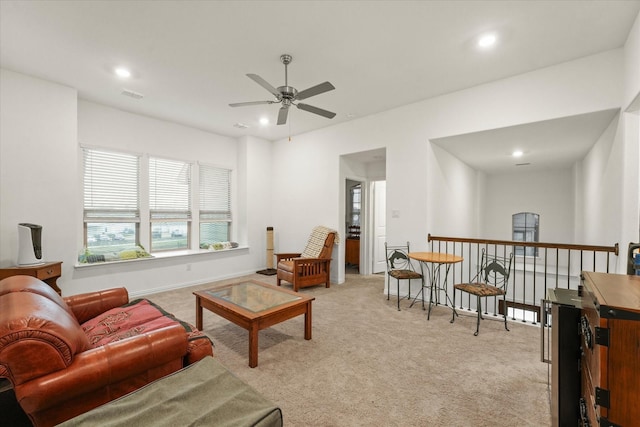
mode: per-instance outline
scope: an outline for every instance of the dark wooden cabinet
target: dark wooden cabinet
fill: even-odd
[[[580,373],[581,379],[581,396],[578,403],[582,426],[616,427],[638,426],[640,422],[640,276],[584,272],[581,291],[580,346],[582,352]]]
[[[580,417],[578,403],[581,391],[580,368],[581,359],[580,352],[580,332],[579,328],[580,322],[581,306],[580,302],[581,298],[578,290],[566,289],[549,289],[547,293],[547,300],[551,305],[551,317],[552,321],[551,338],[551,411],[553,427],[576,426]],[[542,306],[546,307],[545,301]],[[543,352],[543,362],[545,356]]]
[[[51,262],[30,266],[16,266],[4,268],[0,268],[0,280],[1,280],[7,277],[18,275],[26,275],[35,277],[47,283],[51,287],[61,296],[61,291],[57,284],[57,280],[61,275],[61,266],[62,262]]]
[[[345,258],[345,262],[350,265],[359,266],[360,254],[360,240],[358,239],[346,238]]]

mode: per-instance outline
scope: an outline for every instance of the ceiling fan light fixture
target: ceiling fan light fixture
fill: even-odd
[[[300,101],[335,89],[334,85],[327,81],[301,91],[288,84],[288,66],[292,61],[292,55],[284,54],[279,58],[285,67],[285,84],[276,88],[257,74],[247,74],[248,77],[268,91],[275,97],[275,100],[232,103],[228,106],[235,107],[278,103],[281,104],[278,114],[277,125],[282,125],[286,124],[289,109],[292,105],[299,109],[327,118],[332,119],[337,114],[326,110],[298,102]]]

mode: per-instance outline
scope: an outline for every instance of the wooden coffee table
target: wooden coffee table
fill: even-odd
[[[258,363],[258,332],[273,325],[303,314],[305,315],[305,325],[304,338],[309,341],[312,337],[312,301],[316,298],[271,285],[252,280],[242,282],[192,293],[196,296],[196,327],[202,331],[203,307],[249,331],[249,367],[254,368]]]

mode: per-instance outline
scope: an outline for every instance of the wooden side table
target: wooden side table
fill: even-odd
[[[9,277],[17,275],[26,275],[38,278],[46,283],[60,295],[61,295],[61,291],[56,282],[61,275],[61,266],[62,262],[59,261],[55,262],[50,262],[42,264],[29,266],[15,266],[4,268],[0,268],[0,280]]]

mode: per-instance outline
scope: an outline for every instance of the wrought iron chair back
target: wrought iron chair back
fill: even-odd
[[[409,280],[407,299],[410,299],[411,295],[411,280],[416,279],[422,280],[422,274],[416,272],[409,257],[410,247],[409,241],[406,245],[389,246],[385,241],[386,260],[388,277],[387,286],[387,297],[388,301],[390,297],[390,286],[391,278],[395,278],[397,282],[397,298],[398,300],[397,307],[400,311],[400,280]]]
[[[513,260],[513,253],[510,253],[508,257],[504,257],[493,254],[488,254],[483,247],[480,262],[476,276],[468,283],[463,283],[454,285],[454,307],[456,294],[455,290],[468,293],[477,297],[477,327],[474,335],[478,336],[479,330],[479,325],[482,318],[482,307],[481,298],[494,297],[502,297],[504,310],[504,322],[505,328],[508,332],[507,319],[506,296]],[[456,316],[453,316],[451,322],[454,322]]]

